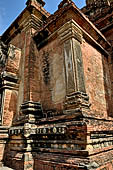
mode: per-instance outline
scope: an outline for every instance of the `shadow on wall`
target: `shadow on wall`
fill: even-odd
[[[109,65],[109,61],[108,57],[102,56],[103,71],[104,77],[103,75],[104,79],[103,77],[104,82],[105,94],[106,103],[107,115],[108,117],[112,117],[113,119],[113,109],[112,105],[113,101],[112,96],[112,83],[111,85],[112,82],[110,76],[111,78]]]

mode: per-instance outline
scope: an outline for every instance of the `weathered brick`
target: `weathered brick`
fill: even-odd
[[[0,83],[2,98],[0,121],[0,163],[4,161],[4,164],[16,170],[73,170],[113,170],[113,109],[112,105],[113,97],[113,89],[112,84],[113,78],[112,41],[113,39],[111,35],[113,31],[110,24],[112,24],[112,4],[110,0],[102,1],[87,1],[87,6],[80,11],[72,1],[64,0],[60,3],[56,12],[52,16],[43,9],[44,1],[27,1],[27,7],[20,15],[3,35],[0,40],[0,51],[4,59],[3,66],[0,62],[1,83]],[[7,52],[7,48],[6,42],[13,45],[14,48],[8,58],[3,50],[3,46]],[[4,126],[9,128],[9,130],[4,130]],[[85,17],[86,14],[90,20]],[[104,15],[103,10],[107,16]],[[97,29],[94,25],[98,27]]]

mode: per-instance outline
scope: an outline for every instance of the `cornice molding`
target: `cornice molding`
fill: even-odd
[[[63,42],[71,38],[75,38],[76,39],[81,43],[82,43],[82,39],[83,37],[82,32],[78,26],[77,25],[76,23],[73,19],[71,20],[65,24],[58,30],[58,34],[60,38],[61,42]]]

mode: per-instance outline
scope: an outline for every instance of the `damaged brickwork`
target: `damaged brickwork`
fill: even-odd
[[[113,52],[112,21],[113,14],[112,10],[113,4],[113,0],[87,0],[85,8],[78,9],[72,0],[62,0],[58,7],[57,11],[52,15],[47,12],[44,8],[45,2],[42,0],[27,0],[26,7],[13,23],[9,27],[0,38],[0,167],[6,166],[15,170],[104,170],[113,170],[113,86],[113,61],[112,56]]]

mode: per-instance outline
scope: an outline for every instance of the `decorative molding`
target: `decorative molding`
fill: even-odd
[[[18,89],[18,82],[17,84],[18,80],[18,77],[15,75],[5,71],[3,71],[0,75],[0,76],[1,81],[0,88],[4,89],[2,88],[12,88],[10,89],[14,88]]]
[[[26,18],[20,25],[20,27],[24,28],[22,29],[22,31],[26,31],[30,29],[30,28],[34,28],[36,30],[40,28],[43,22],[33,14],[32,14]],[[23,26],[24,24],[24,27]]]
[[[70,20],[70,21],[66,23],[58,30],[58,34],[62,43],[71,38],[75,38],[77,40],[81,43],[82,43],[82,39],[83,35],[82,37],[82,32],[78,26],[77,25],[75,21],[74,20]]]
[[[35,114],[33,115],[37,114],[37,116],[42,117],[43,116],[42,113],[42,107],[40,103],[38,102],[28,101],[26,102],[21,105],[21,109],[22,113],[27,114],[27,115],[30,114]]]
[[[31,5],[35,6],[39,6],[39,5],[43,7],[45,4],[46,3],[42,0],[27,0],[26,5],[29,6],[33,6]]]
[[[8,57],[13,60],[15,58],[16,52],[15,54],[16,47],[14,45],[10,44],[8,50]],[[20,50],[20,49],[19,48],[19,50]]]
[[[8,58],[8,45],[6,45],[0,38],[0,66],[1,68],[5,67],[7,58]]]
[[[66,86],[67,94],[72,93],[75,91],[80,91],[85,93],[86,91],[85,86],[84,75],[83,62],[82,57],[82,53],[80,44],[81,44],[83,39],[82,34],[82,32],[74,20],[71,20],[65,24],[59,29],[58,34],[61,41],[64,45],[64,54],[65,62],[66,80]]]
[[[88,111],[90,107],[89,98],[87,94],[86,93],[78,92],[74,92],[74,93],[67,95],[66,98],[64,105],[64,106],[66,110],[74,109],[78,110],[77,109],[80,111],[84,110],[84,109]]]
[[[107,15],[107,14],[111,14],[111,13],[113,9],[113,0],[95,0],[97,1],[93,0],[88,0],[86,1],[86,5],[82,10],[82,11],[96,26],[100,31],[100,29],[103,25],[103,28],[107,26],[106,25],[110,24],[112,21],[112,17],[111,15]],[[100,25],[98,21],[100,18],[102,23],[103,22],[102,26],[101,23]],[[106,16],[109,17],[109,20],[107,17],[107,21],[106,19]],[[104,21],[104,22],[102,21],[103,19]]]
[[[23,134],[23,126],[18,126],[16,127],[12,127],[9,129],[9,133],[10,137],[12,135],[18,135]]]
[[[29,137],[27,136],[34,135],[61,135],[66,134],[67,131],[66,128],[67,130],[66,126],[63,125],[61,126],[62,125],[58,126],[59,125],[54,126],[38,127],[37,129],[37,126],[33,124],[25,123],[24,126],[20,126],[12,127],[9,129],[9,134],[11,135],[15,135],[24,134],[24,136]]]
[[[72,2],[72,0],[62,0],[60,4],[58,5],[58,9],[63,8],[66,6],[70,5]]]
[[[111,2],[113,2],[112,0],[95,0],[97,1],[93,0],[86,0],[86,4],[88,5],[92,5],[93,6],[94,5],[99,7],[104,6],[105,8],[105,5],[110,5]]]

